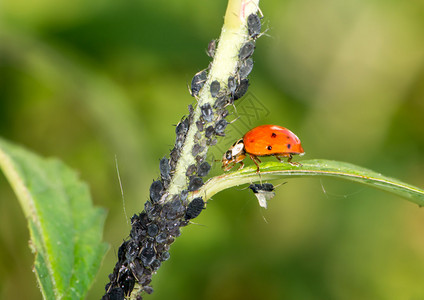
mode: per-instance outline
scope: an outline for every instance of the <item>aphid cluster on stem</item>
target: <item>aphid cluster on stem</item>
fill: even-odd
[[[177,195],[173,195],[170,201],[162,202],[157,199],[167,192],[157,190],[164,185],[159,180],[152,182],[151,191],[151,199],[145,203],[145,210],[139,214],[135,214],[131,219],[131,230],[129,239],[123,242],[117,252],[118,260],[113,271],[109,276],[110,281],[105,288],[106,292],[102,299],[123,299],[130,296],[134,288],[136,283],[140,286],[137,297],[142,300],[142,292],[149,294],[153,292],[153,288],[150,285],[152,279],[152,275],[157,271],[163,262],[169,259],[170,255],[168,251],[171,244],[181,235],[180,228],[188,225],[190,219],[197,217],[200,213],[204,206],[204,202],[202,198],[195,198],[198,200],[189,202],[187,201],[188,191],[186,190]],[[201,164],[202,169],[208,169],[207,165]],[[200,183],[192,183],[196,186]],[[198,207],[201,201],[202,207]]]
[[[203,177],[207,176],[211,168],[210,164],[205,161],[207,148],[217,143],[216,136],[225,136],[225,130],[229,122],[225,119],[228,115],[227,105],[233,105],[235,100],[240,99],[247,91],[249,84],[247,77],[253,69],[253,61],[251,57],[255,49],[256,39],[260,36],[261,24],[259,17],[253,13],[247,20],[247,32],[246,42],[239,50],[237,65],[233,74],[223,81],[212,80],[207,84],[209,69],[203,70],[195,74],[191,82],[190,94],[197,99],[203,88],[207,88],[211,99],[210,103],[204,102],[196,111],[191,104],[189,108],[189,115],[182,118],[175,128],[176,135],[175,144],[170,152],[170,156],[160,159],[159,166],[160,177],[152,182],[149,192],[150,198],[145,204],[143,212],[134,215],[131,219],[131,230],[128,239],[123,242],[117,251],[118,261],[109,277],[109,282],[106,286],[103,300],[122,299],[129,297],[137,285],[137,292],[136,299],[142,300],[142,293],[150,294],[154,291],[150,285],[153,275],[159,268],[163,262],[169,259],[169,246],[181,235],[180,228],[188,225],[189,221],[199,216],[205,206],[204,198],[198,197],[191,201],[187,200],[188,194],[201,188],[203,184]],[[177,194],[170,194],[171,186],[180,160],[184,161],[183,152],[192,156],[191,162],[187,166],[182,163],[187,187]],[[211,57],[215,56],[217,40],[213,40],[208,45],[207,54]],[[191,141],[186,141],[190,129],[190,135]],[[190,144],[190,149],[184,147]]]

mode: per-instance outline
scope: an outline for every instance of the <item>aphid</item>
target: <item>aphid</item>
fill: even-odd
[[[199,189],[203,184],[203,180],[199,177],[194,177],[190,179],[188,186],[188,191],[195,191]]]
[[[194,115],[194,109],[192,104],[191,104],[189,105],[188,106],[189,114],[188,119],[190,124],[192,123]]]
[[[221,96],[216,99],[213,107],[216,109],[225,107],[227,104],[228,100],[227,95],[223,95]]]
[[[217,122],[214,130],[215,130],[216,135],[223,136],[224,136],[224,131],[226,127],[229,123],[224,119],[221,119],[221,120]]]
[[[157,271],[160,268],[161,264],[160,260],[156,259],[155,259],[151,265],[151,267],[153,271]],[[153,293],[153,288],[152,291]]]
[[[177,139],[180,136],[184,136],[187,134],[189,126],[189,120],[187,119],[183,119],[185,120],[180,121],[177,126],[176,129],[176,133]]]
[[[217,139],[208,139],[207,141],[207,145],[212,146],[216,145],[217,143]]]
[[[153,247],[151,246],[147,247],[146,247],[141,251],[140,255],[140,259],[143,265],[145,266],[149,266],[156,258],[156,253]]]
[[[199,197],[194,199],[188,204],[187,209],[185,216],[186,219],[188,220],[193,219],[200,215],[200,214],[204,208],[205,203],[201,197]]]
[[[202,134],[200,132],[196,132],[194,136],[194,142],[196,143],[202,138]]]
[[[248,42],[244,44],[241,48],[239,52],[239,58],[240,60],[244,60],[250,57],[253,53],[255,49],[255,42],[253,41],[248,41]]]
[[[110,273],[108,276],[109,280],[113,282],[114,281],[117,279],[117,275],[114,273]]]
[[[197,144],[196,143],[193,147],[192,152],[192,154],[194,157],[198,155],[202,150],[203,152],[203,147],[201,145]]]
[[[152,202],[154,204],[158,202],[162,196],[163,192],[163,185],[161,181],[159,180],[157,180],[152,183],[150,187],[150,199]]]
[[[160,171],[162,180],[169,180],[170,178],[170,171],[169,160],[164,156],[160,161]]]
[[[147,234],[152,237],[156,236],[158,234],[159,230],[158,226],[155,224],[151,224],[147,226]]]
[[[213,58],[215,53],[216,47],[216,40],[214,39],[210,41],[208,45],[207,51],[207,55],[212,58]]]
[[[244,61],[240,67],[239,72],[238,70],[238,75],[240,79],[243,79],[247,77],[251,72],[253,68],[253,63],[254,63],[252,58],[248,58],[248,59]]]
[[[199,164],[203,162],[205,158],[205,155],[198,155],[198,157],[197,155],[195,159],[197,163],[198,164]]]
[[[174,197],[172,201],[166,203],[163,209],[166,219],[171,220],[173,220],[180,216],[182,216],[184,211],[184,206],[183,206],[179,195],[174,195]]]
[[[161,256],[161,260],[164,261],[168,260],[170,257],[170,253],[168,251],[164,251],[166,252],[163,252]]]
[[[223,108],[219,108],[221,109],[216,110],[216,113],[222,118],[223,118],[227,117],[229,113],[227,109]]]
[[[137,281],[140,281],[143,274],[144,269],[142,265],[140,263],[137,259],[129,263],[129,267],[134,276]]]
[[[215,132],[214,127],[212,126],[208,126],[205,131],[205,137],[208,138],[212,136]]]
[[[207,175],[209,172],[211,168],[210,164],[208,162],[204,162],[200,164],[198,168],[197,174],[200,178],[201,177],[207,176]]]
[[[191,165],[187,168],[186,175],[186,176],[190,176],[193,175],[196,171],[196,166],[197,165],[193,164]]]
[[[281,161],[281,157],[288,157],[288,162],[291,163],[292,155],[297,154],[302,155],[304,152],[299,139],[295,134],[286,128],[275,125],[263,125],[255,128],[246,133],[240,140],[236,141],[224,155],[222,159],[222,168],[226,171],[230,170],[236,163],[240,163],[240,170],[244,165],[242,161],[248,154],[257,167],[257,172],[259,172],[259,156],[274,156]]]
[[[228,79],[228,89],[230,93],[230,95],[234,95],[235,92],[237,88],[237,82],[235,77],[231,76]]]
[[[271,199],[275,196],[274,187],[271,183],[264,183],[262,184],[250,184],[249,187],[253,192],[257,198],[260,206],[266,209],[267,207],[267,201]]]
[[[117,253],[118,259],[118,261],[123,262],[124,260],[127,249],[127,244],[130,242],[128,241],[124,241],[121,245],[118,250],[118,255]]]
[[[201,110],[202,116],[205,121],[210,122],[213,120],[213,111],[211,105],[208,103],[202,106],[201,105]]]
[[[198,95],[198,94],[200,90],[203,86],[206,80],[207,76],[207,72],[203,70],[195,74],[195,75],[192,80],[191,85],[191,94],[193,97]]]
[[[180,200],[184,203],[186,202],[188,194],[188,190],[183,190],[180,194]]]
[[[119,287],[117,288],[115,288],[108,292],[107,295],[103,296],[102,299],[103,300],[123,300],[125,299],[125,295],[123,289]]]
[[[152,212],[154,208],[153,203],[152,205],[151,201],[146,201],[144,205],[144,211],[148,214]]]
[[[125,295],[128,296],[130,295],[134,287],[135,283],[135,279],[133,275],[129,273],[122,277],[122,280],[120,280],[120,286],[122,289]]]
[[[149,286],[146,286],[143,288],[144,290],[147,294],[152,294],[153,292],[153,288]]]
[[[220,88],[220,83],[216,80],[214,80],[210,85],[210,92],[212,97],[215,98],[219,92]]]
[[[197,122],[196,120],[196,125],[198,129],[200,132],[204,130],[203,129],[204,122],[200,120],[198,120]]]
[[[139,250],[139,249],[136,243],[132,241],[128,244],[126,255],[125,253],[125,256],[128,261],[133,261],[137,254]]]
[[[258,37],[260,35],[261,31],[261,23],[260,19],[257,14],[251,14],[248,16],[247,23],[249,36],[254,39]]]
[[[165,233],[164,232],[160,233],[157,237],[156,235],[156,242],[162,244],[160,243],[165,243],[168,237],[169,236]]]
[[[242,79],[235,92],[233,98],[234,100],[238,100],[240,98],[244,96],[248,89],[249,85],[249,80],[247,79]]]

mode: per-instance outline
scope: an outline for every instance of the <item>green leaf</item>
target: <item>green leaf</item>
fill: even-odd
[[[238,171],[231,172],[212,178],[203,185],[201,189],[192,194],[191,198],[202,195],[207,197],[204,201],[210,198],[217,193],[228,188],[257,181],[264,180],[309,176],[328,176],[357,182],[398,195],[420,206],[424,206],[424,190],[393,178],[387,177],[377,172],[348,163],[328,160],[307,160],[301,162],[301,165],[293,165],[288,163],[270,162],[260,164],[260,174],[256,173],[256,166],[250,166]]]
[[[101,261],[108,248],[107,244],[101,242],[103,226],[106,214],[103,209],[93,207],[87,185],[79,180],[75,172],[58,160],[54,159],[44,159],[0,138],[0,166],[15,192],[28,221],[31,239],[31,247],[35,255],[35,272],[42,293],[45,299],[83,299],[87,292],[100,266]]]

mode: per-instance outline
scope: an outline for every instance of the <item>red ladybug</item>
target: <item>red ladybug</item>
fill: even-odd
[[[259,167],[258,162],[261,162],[258,156],[274,156],[281,161],[281,157],[288,157],[288,162],[291,163],[292,155],[304,153],[300,140],[293,132],[283,127],[275,125],[261,125],[247,132],[241,139],[234,143],[224,155],[222,161],[222,168],[226,171],[230,170],[237,163],[241,164],[240,169],[244,167],[243,159],[246,157],[247,153],[257,166],[257,171],[259,171]]]

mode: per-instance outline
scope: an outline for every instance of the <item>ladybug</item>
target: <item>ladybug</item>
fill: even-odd
[[[240,169],[244,167],[243,160],[248,154],[257,167],[257,172],[259,172],[259,167],[258,163],[261,162],[258,156],[275,156],[280,162],[282,157],[288,157],[288,162],[291,163],[292,155],[297,154],[304,155],[304,151],[301,145],[300,139],[291,131],[283,127],[275,125],[261,125],[247,132],[242,138],[235,142],[225,154],[222,159],[222,168],[226,171],[230,170],[237,163],[241,164]]]

